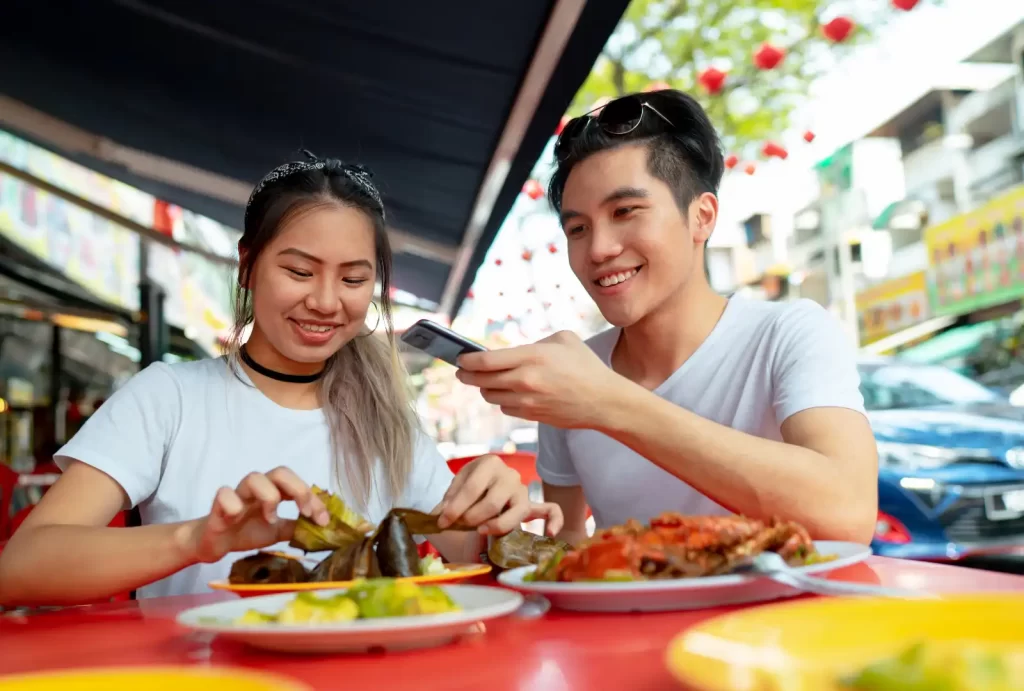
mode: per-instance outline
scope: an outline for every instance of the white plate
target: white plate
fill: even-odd
[[[469,585],[440,586],[463,610],[459,612],[402,617],[391,617],[312,625],[234,625],[226,622],[236,619],[251,609],[267,613],[276,613],[297,596],[293,593],[287,593],[227,601],[194,608],[181,613],[177,618],[178,623],[193,630],[213,634],[263,649],[291,653],[329,653],[364,652],[374,649],[396,650],[440,646],[451,642],[465,635],[483,632],[482,622],[505,616],[517,610],[523,604],[523,597],[518,593],[501,588]],[[317,591],[318,596],[329,597],[345,590]],[[224,623],[209,621],[221,619]]]
[[[525,581],[524,577],[534,570],[536,566],[526,566],[501,573],[498,578],[501,584],[523,592],[543,595],[551,601],[552,606],[568,610],[602,612],[671,611],[706,608],[765,601],[797,595],[800,591],[765,577],[748,575],[728,575],[698,578],[628,582],[584,582],[574,583]],[[837,556],[835,560],[796,569],[807,574],[819,574],[845,567],[862,561],[871,555],[871,548],[861,544],[830,541],[818,541],[814,543],[820,554]]]

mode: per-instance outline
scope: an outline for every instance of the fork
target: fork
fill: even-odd
[[[831,580],[809,576],[789,566],[781,556],[774,552],[762,552],[734,573],[750,573],[765,576],[775,581],[806,592],[831,596],[867,596],[909,599],[938,599],[935,595],[913,590]]]

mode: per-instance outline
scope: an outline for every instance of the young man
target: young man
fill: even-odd
[[[758,518],[780,517],[801,522],[815,538],[870,542],[877,511],[877,450],[863,407],[853,345],[830,314],[811,300],[777,303],[723,297],[712,291],[704,272],[704,249],[718,216],[717,190],[725,167],[717,134],[698,102],[678,91],[661,91],[612,101],[598,114],[570,121],[555,148],[559,163],[548,192],[566,233],[570,266],[613,328],[584,342],[565,331],[533,345],[462,356],[458,376],[509,415],[541,422],[538,467],[547,500],[560,504],[566,517],[563,537],[573,543],[585,538],[586,507],[591,506],[598,528],[618,524],[632,517],[644,521],[663,511],[708,515],[735,512]]]

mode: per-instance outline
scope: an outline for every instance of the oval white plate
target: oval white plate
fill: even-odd
[[[484,629],[479,623],[514,613],[524,602],[521,594],[501,588],[469,585],[440,586],[463,610],[459,612],[401,617],[391,617],[312,625],[237,625],[229,623],[251,609],[267,613],[278,612],[297,595],[289,593],[227,601],[198,607],[182,612],[177,618],[178,623],[193,630],[213,634],[263,649],[291,653],[329,653],[364,652],[374,649],[396,650],[440,646],[451,642],[464,635],[478,633]],[[329,597],[345,590],[317,591],[320,596]]]
[[[552,606],[568,610],[602,612],[669,611],[705,608],[765,601],[797,595],[800,591],[762,576],[744,575],[728,575],[698,578],[628,582],[584,582],[574,583],[525,581],[524,577],[534,570],[536,566],[526,566],[501,573],[497,578],[501,584],[523,592],[541,594],[551,601]],[[870,547],[855,543],[828,541],[815,541],[816,548],[822,555],[836,555],[835,560],[796,569],[807,574],[821,574],[861,562],[871,555]]]

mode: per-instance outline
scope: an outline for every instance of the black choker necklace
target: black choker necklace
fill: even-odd
[[[254,371],[263,376],[279,381],[289,383],[311,383],[320,379],[324,373],[324,370],[313,374],[305,375],[295,375],[278,372],[267,368],[259,364],[249,355],[244,344],[240,349],[239,354],[242,361]]]

